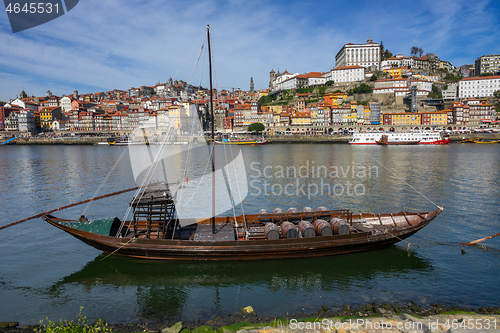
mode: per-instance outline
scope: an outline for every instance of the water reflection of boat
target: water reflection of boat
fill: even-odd
[[[347,256],[299,259],[288,261],[277,260],[261,261],[231,262],[209,261],[198,262],[180,261],[148,261],[114,256],[108,257],[104,254],[99,255],[93,260],[87,263],[83,269],[64,278],[54,285],[62,285],[70,283],[76,283],[92,287],[98,280],[102,284],[108,284],[118,286],[134,286],[156,284],[166,284],[181,287],[192,285],[225,285],[249,283],[265,284],[272,288],[272,281],[278,279],[293,281],[300,277],[313,275],[320,278],[326,289],[334,289],[332,283],[349,283],[355,274],[358,279],[371,279],[380,274],[396,273],[403,274],[419,271],[428,271],[433,267],[429,261],[411,250],[407,250],[401,247],[395,246],[374,252],[357,253]]]
[[[323,293],[331,293],[330,303],[345,303],[344,296],[339,291],[351,288],[353,284],[368,284],[381,278],[395,275],[405,277],[429,273],[433,271],[432,263],[415,252],[396,246],[374,252],[357,253],[347,256],[341,256],[305,259],[295,259],[291,261],[273,260],[268,261],[228,262],[147,261],[120,257],[109,257],[104,260],[105,255],[100,255],[88,263],[81,270],[63,278],[50,288],[52,293],[57,294],[70,286],[81,285],[88,293],[105,288],[116,291],[111,297],[127,297],[127,302],[131,302],[130,295],[135,293],[137,305],[132,306],[134,313],[138,318],[183,317],[193,321],[192,311],[198,313],[200,305],[192,306],[198,297],[203,297],[203,304],[219,304],[221,311],[217,315],[228,315],[251,303],[254,293],[279,295],[279,298],[298,293],[304,297],[319,290]],[[210,306],[203,315],[210,317],[217,310]],[[235,299],[234,290],[247,290]],[[123,290],[127,290],[126,296],[120,296]],[[263,316],[270,315],[266,313],[258,313]],[[391,279],[390,283],[399,283]]]

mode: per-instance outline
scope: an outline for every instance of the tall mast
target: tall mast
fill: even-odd
[[[212,148],[211,146],[212,166],[212,234],[216,235],[215,234],[215,165],[214,161],[215,161],[214,155],[215,151],[214,128],[214,122],[213,99],[212,76],[211,53],[210,30],[209,24],[207,26],[207,38],[209,57],[209,68],[210,90],[210,102],[211,128],[211,139]]]

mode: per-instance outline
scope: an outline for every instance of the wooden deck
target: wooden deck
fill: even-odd
[[[214,235],[212,232],[212,224],[198,224],[195,231],[193,241],[235,241],[236,239],[234,225],[230,223],[224,223],[222,224],[216,224],[215,227],[216,231]]]

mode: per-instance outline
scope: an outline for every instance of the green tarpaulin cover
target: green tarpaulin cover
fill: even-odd
[[[94,220],[79,222],[57,222],[60,224],[66,226],[83,231],[89,232],[102,235],[109,236],[111,228],[113,223],[116,218],[108,218],[106,219]]]

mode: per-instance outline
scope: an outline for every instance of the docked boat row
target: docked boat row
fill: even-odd
[[[450,140],[449,138],[442,138],[440,133],[427,131],[416,131],[414,132],[365,132],[353,133],[351,139],[349,140],[349,144],[354,145],[412,145],[420,144],[437,145],[442,145],[449,144]]]

